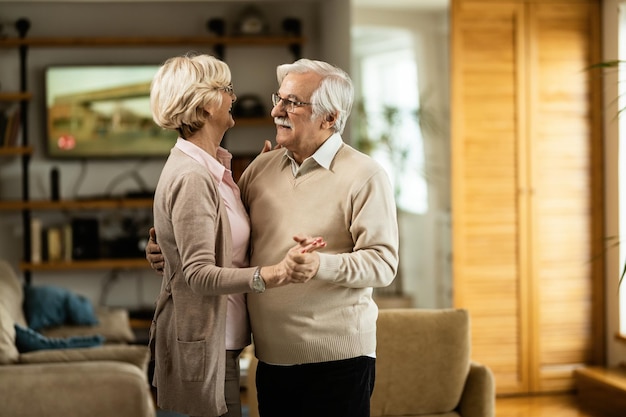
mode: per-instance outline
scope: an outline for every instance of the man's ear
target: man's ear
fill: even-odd
[[[336,119],[336,115],[331,114],[327,114],[329,115],[326,115],[322,123],[323,128],[328,129],[335,125]]]

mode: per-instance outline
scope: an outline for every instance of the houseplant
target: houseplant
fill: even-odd
[[[626,60],[610,60],[608,61],[604,61],[590,66],[588,70],[598,69],[602,70],[611,69],[618,69],[624,64],[626,64]],[[609,236],[606,241],[610,241],[609,248],[618,248],[620,244],[619,236]],[[620,287],[626,275],[626,261],[619,276],[618,284],[618,288]],[[626,108],[621,102],[617,114],[618,118]],[[620,102],[623,100],[621,91],[620,91],[617,98]]]
[[[370,106],[363,99],[357,102],[355,112],[355,147],[379,161],[387,170],[392,181],[399,223],[414,224],[418,227],[420,220],[413,216],[424,214],[428,211],[428,176],[425,154],[428,147],[424,142],[430,138],[438,137],[440,124],[434,113],[424,104],[426,100],[422,98],[419,108],[406,108],[382,103]],[[405,297],[405,291],[403,280],[403,268],[400,267],[396,278],[390,286],[375,291],[379,295],[393,297]],[[400,229],[400,241],[402,242],[405,229]]]

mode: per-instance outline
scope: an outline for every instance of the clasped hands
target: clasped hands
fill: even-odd
[[[275,265],[261,267],[261,275],[265,278],[267,288],[271,288],[285,285],[291,283],[303,283],[308,281],[316,275],[319,268],[319,256],[315,251],[325,247],[326,243],[322,237],[312,237],[301,235],[297,235],[292,238],[297,243],[287,253],[281,262]],[[156,239],[156,233],[153,226],[149,232],[149,240],[145,248],[146,258],[149,262],[152,269],[158,274],[162,275],[164,271],[165,260]]]
[[[308,281],[316,275],[319,268],[319,256],[315,251],[326,246],[326,242],[320,237],[312,237],[301,235],[297,235],[292,238],[297,244],[289,250],[282,261],[276,265],[261,268],[261,275],[264,277],[276,277],[275,281],[266,279],[266,286],[269,288],[276,286],[280,286],[291,283],[303,283]],[[266,268],[282,268],[285,270],[273,270],[271,274],[264,274]]]

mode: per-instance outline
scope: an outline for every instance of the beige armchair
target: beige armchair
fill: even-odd
[[[377,324],[377,343],[376,382],[371,404],[371,417],[493,417],[495,413],[495,385],[493,375],[488,368],[470,360],[470,323],[468,311],[460,309],[427,310],[423,309],[380,309]],[[250,417],[258,417],[255,383],[256,359],[252,357],[247,376],[247,388],[249,412]]]
[[[493,417],[495,413],[495,387],[493,375],[487,367],[471,361],[470,338],[470,321],[468,311],[460,309],[427,310],[423,309],[379,310],[377,325],[377,353],[376,382],[371,404],[371,416],[382,417],[400,416],[411,417]]]

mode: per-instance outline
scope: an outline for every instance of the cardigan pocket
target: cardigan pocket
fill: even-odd
[[[177,341],[180,355],[179,358],[179,371],[182,380],[196,382],[205,380],[205,362],[206,358],[205,349],[206,344],[204,340],[199,341],[189,342]]]

